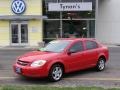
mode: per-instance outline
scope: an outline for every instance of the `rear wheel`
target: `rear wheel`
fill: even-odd
[[[104,70],[105,66],[105,58],[99,58],[99,59],[96,66],[97,71],[101,71]]]
[[[54,81],[55,82],[61,80],[61,79],[63,75],[63,67],[61,65],[57,64],[56,64],[52,66],[50,70],[49,75],[48,77],[50,81]]]

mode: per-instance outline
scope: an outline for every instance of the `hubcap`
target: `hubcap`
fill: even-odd
[[[100,70],[103,70],[105,66],[105,63],[103,59],[102,58],[99,62],[99,66],[98,66]]]
[[[55,80],[59,80],[60,79],[62,75],[62,71],[61,67],[56,67],[53,69],[52,76],[54,79]]]

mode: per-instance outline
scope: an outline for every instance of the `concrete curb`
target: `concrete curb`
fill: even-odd
[[[41,47],[0,47],[0,50],[36,50]],[[120,47],[120,46],[116,45],[105,45],[109,48],[116,48]]]

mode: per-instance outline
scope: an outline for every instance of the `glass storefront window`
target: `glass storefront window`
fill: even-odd
[[[64,20],[65,19],[69,19],[69,13],[71,13],[72,16],[70,16],[74,19],[75,18],[76,19],[89,18],[95,18],[95,12],[96,0],[73,0],[75,1],[71,0],[63,0],[60,2],[92,2],[92,11],[83,11],[77,12],[79,11],[75,12],[77,11],[72,12],[63,12],[62,16]]]
[[[95,20],[90,20],[89,23],[89,33],[90,37],[89,35],[90,38],[95,38]]]
[[[73,37],[82,38],[88,38],[86,37],[90,38],[90,37],[94,38],[95,30],[95,20],[71,20],[73,21],[68,20],[64,20],[62,21],[63,25],[62,34],[63,36],[61,37],[65,38],[69,38],[71,34],[75,36]],[[44,21],[44,40],[49,40],[47,41],[55,39],[60,38],[61,34],[60,36],[60,22],[59,20],[55,21],[57,20],[47,20],[49,21]]]
[[[47,16],[50,16],[47,18],[51,19],[55,18],[53,19],[59,19],[60,17],[60,12],[46,12]]]
[[[76,37],[87,37],[87,22],[85,21],[81,21],[74,20],[70,21],[63,21],[63,30],[65,39],[67,36],[68,38],[70,34],[72,34]]]
[[[49,12],[48,9],[48,3],[53,2],[53,3],[57,3],[59,1],[57,0],[43,0],[43,13],[45,16],[46,14],[49,19],[54,19],[52,18],[56,19],[60,18],[60,12]]]
[[[67,20],[63,21],[63,37],[66,38],[70,37],[71,34],[75,36],[73,37],[82,38],[88,38],[86,37],[90,38],[88,37],[94,37],[95,28],[95,24],[94,21],[84,20],[78,21],[80,20],[76,20],[68,21],[70,20],[66,21]]]
[[[62,2],[82,2],[84,0],[59,0]]]
[[[46,20],[48,21],[44,21],[44,41],[48,42],[49,41],[53,40],[59,37],[60,37],[60,21],[58,20]]]
[[[62,12],[62,18],[64,19],[68,19],[69,15],[67,14],[70,13],[74,15],[71,17],[79,19],[84,18],[95,18],[95,7],[96,3],[95,5],[96,1],[97,0],[43,0],[43,4],[45,8],[43,10],[44,15],[47,15],[48,19],[59,19],[60,17],[60,12],[52,12],[48,11],[48,3],[52,2],[56,3],[61,2],[67,2],[65,3],[69,2],[73,2],[71,3],[78,2],[92,2],[92,11],[85,11],[75,12],[77,11],[71,12]]]
[[[93,11],[84,11],[80,12],[63,12],[62,15],[63,19],[69,19],[70,17],[69,13],[70,15],[71,13],[71,18],[73,19],[77,19],[90,18],[95,18],[95,12]]]
[[[71,37],[71,35],[78,38],[84,37],[87,38],[94,38],[95,36],[95,22],[96,18],[95,20],[96,6],[96,0],[43,0],[43,14],[49,18],[46,20],[44,20],[44,41],[46,41],[47,42],[57,38],[67,38]],[[68,3],[73,2],[71,3],[78,2],[92,2],[92,11],[68,11],[70,12],[66,11],[62,12],[58,11],[57,12],[53,11],[55,12],[48,11],[48,3],[50,2],[58,3],[61,2],[67,2],[65,3],[70,2]]]

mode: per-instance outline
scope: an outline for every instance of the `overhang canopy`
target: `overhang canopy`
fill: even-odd
[[[36,20],[47,19],[47,16],[35,15],[0,15],[0,20]]]

